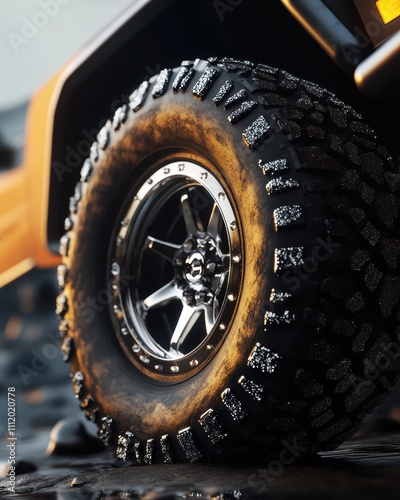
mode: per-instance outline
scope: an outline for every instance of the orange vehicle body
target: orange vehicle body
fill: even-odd
[[[31,101],[28,112],[27,127],[29,131],[25,148],[23,165],[0,174],[0,288],[34,267],[51,267],[57,265],[60,259],[48,249],[46,230],[48,211],[49,182],[50,178],[50,153],[51,141],[49,140],[52,130],[55,103],[57,98],[57,90],[61,84],[62,69],[37,93]]]

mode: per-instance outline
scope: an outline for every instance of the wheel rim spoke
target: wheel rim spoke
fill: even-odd
[[[200,223],[197,219],[190,205],[189,198],[188,194],[184,194],[181,198],[181,204],[183,217],[186,228],[186,230],[188,237],[194,235],[203,230]]]
[[[205,325],[207,334],[208,336],[211,332],[215,324],[216,316],[215,311],[215,307],[212,305],[206,305],[208,306],[204,306],[203,311],[204,309],[204,315]]]
[[[148,236],[146,242],[146,248],[154,252],[168,260],[173,262],[175,254],[181,247],[178,245],[155,238]]]
[[[175,300],[179,298],[179,292],[172,281],[154,292],[143,300],[144,311],[146,311],[150,309],[164,305],[172,300]]]
[[[171,350],[178,352],[182,344],[183,343],[193,327],[201,313],[201,309],[199,309],[183,304],[182,310],[180,315],[170,342]]]
[[[218,241],[220,238],[220,226],[222,219],[220,211],[216,203],[214,203],[212,211],[210,215],[210,216],[207,227],[207,233],[211,235],[214,239]]]
[[[224,254],[222,257],[221,262],[222,260],[221,267],[222,265],[221,274],[228,274],[230,270],[231,264],[230,265],[231,257],[229,254]]]

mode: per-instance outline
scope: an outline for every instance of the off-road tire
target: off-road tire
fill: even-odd
[[[230,59],[184,62],[180,68],[166,70],[139,87],[100,132],[82,169],[59,246],[64,263],[57,268],[61,293],[56,302],[64,357],[71,365],[73,389],[89,419],[97,423],[103,443],[115,445],[117,457],[147,463],[262,454],[285,453],[285,458],[334,448],[362,427],[365,415],[385,399],[398,376],[400,276],[399,201],[387,182],[396,166],[359,114],[326,90],[274,68]],[[177,168],[179,164],[190,167],[192,175],[217,180],[235,217],[232,228],[225,220],[224,231],[241,252],[230,256],[229,273],[238,265],[232,289],[222,304],[232,302],[223,323],[217,318],[211,332],[219,331],[212,346],[192,356],[155,367],[155,359],[138,346],[126,324],[121,297],[136,280],[117,258],[125,235],[120,229],[130,223],[124,217],[140,187],[151,200],[151,189],[142,187],[157,178]],[[131,251],[142,259],[142,254],[132,242]],[[215,193],[210,195],[223,212]],[[148,224],[137,215],[138,224]],[[159,218],[165,217],[159,206]]]

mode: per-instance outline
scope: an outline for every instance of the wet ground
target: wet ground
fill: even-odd
[[[262,498],[285,499],[337,499],[341,498],[364,499],[376,499],[381,495],[386,499],[398,499],[400,487],[399,471],[400,451],[398,436],[387,436],[349,442],[336,451],[325,454],[316,461],[280,469],[275,467],[269,470],[267,464],[248,464],[234,467],[221,464],[168,465],[148,466],[118,466],[108,452],[81,458],[50,457],[40,462],[39,471],[19,476],[18,485],[19,494],[4,496],[10,498],[101,499],[128,498],[148,500],[153,499],[197,498],[220,499],[255,499]]]
[[[33,271],[0,292],[0,498],[37,499],[154,499],[197,498],[232,499],[264,498],[279,499],[328,499],[349,498],[353,499],[400,499],[400,388],[396,387],[390,399],[369,418],[367,426],[356,436],[334,451],[323,454],[310,461],[285,466],[276,461],[235,465],[210,463],[146,466],[118,463],[110,451],[103,448],[96,436],[95,429],[82,416],[72,392],[67,365],[63,363],[58,342],[57,323],[53,313],[54,298],[57,292],[54,272]],[[8,490],[6,461],[10,453],[7,424],[7,393],[9,387],[15,387],[16,399],[16,494]]]

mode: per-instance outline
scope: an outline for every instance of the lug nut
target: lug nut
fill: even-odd
[[[192,251],[195,247],[195,242],[194,244],[193,240],[188,240],[184,242],[183,247],[186,252],[188,252]]]
[[[191,290],[186,290],[183,292],[183,296],[185,300],[189,306],[194,306],[195,304],[195,299],[194,292]]]
[[[209,272],[214,274],[216,269],[216,263],[214,262],[209,262],[206,266],[207,271],[209,271]]]
[[[175,259],[175,264],[179,266],[183,266],[183,262],[184,264],[182,257],[180,256]]]

